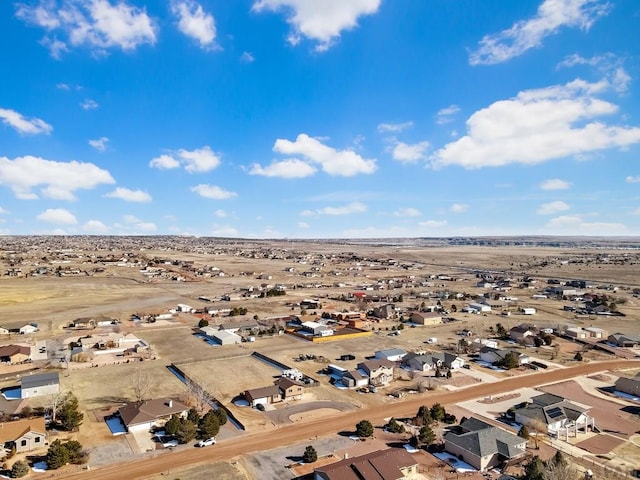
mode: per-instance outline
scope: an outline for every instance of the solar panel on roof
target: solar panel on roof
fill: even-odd
[[[564,415],[564,414],[563,410],[559,407],[553,407],[546,412],[547,414],[550,418],[555,418]]]

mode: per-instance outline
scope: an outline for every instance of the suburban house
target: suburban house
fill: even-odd
[[[6,328],[7,327],[0,326],[0,335],[9,335],[11,333],[10,329]]]
[[[517,355],[519,364],[520,365],[528,364],[530,361],[530,357],[522,353],[518,352],[514,350],[506,349],[493,348],[485,346],[481,348],[479,352],[481,360],[493,364],[502,360],[510,353],[513,352]]]
[[[465,361],[456,355],[448,352],[429,352],[425,354],[408,354],[404,359],[402,363],[403,367],[411,371],[425,372],[439,368],[454,370],[460,368],[464,365]]]
[[[636,397],[640,397],[640,372],[634,377],[619,377],[615,384],[615,390]]]
[[[475,418],[471,417],[460,424],[460,432],[449,432],[444,435],[445,445],[445,450],[480,471],[484,471],[508,461],[525,456],[526,452],[526,440],[513,434]]]
[[[396,362],[401,360],[408,354],[405,350],[398,348],[393,348],[377,351],[373,354],[376,359],[384,359],[388,360],[392,362]]]
[[[45,421],[44,417],[36,417],[28,419],[24,419],[0,424],[0,455],[4,456],[10,452],[14,446],[17,453],[26,452],[45,447],[47,443],[46,440],[46,434]]]
[[[358,364],[356,369],[361,370],[366,374],[369,379],[369,384],[375,386],[381,386],[389,384],[393,380],[395,363],[388,360],[384,359],[378,359],[374,360],[369,360]]]
[[[531,402],[515,408],[515,421],[520,424],[527,425],[531,428],[535,429],[542,425],[546,426],[547,432],[550,436],[559,437],[563,433],[567,439],[572,431],[576,435],[579,430],[586,431],[590,426],[593,430],[595,426],[595,420],[587,414],[588,409],[575,404],[559,396],[550,394],[542,394],[531,398]]]
[[[157,399],[149,400],[138,402],[132,402],[125,405],[118,410],[121,419],[129,432],[136,431],[147,431],[156,426],[161,426],[174,415],[182,417],[186,417],[189,407],[176,399],[170,398],[161,398]]]
[[[522,324],[509,329],[509,335],[511,339],[519,343],[527,343],[527,337],[533,339],[538,333],[538,329],[527,324]]]
[[[409,318],[411,322],[420,325],[438,325],[442,323],[442,317],[440,313],[434,312],[413,312]]]
[[[586,327],[584,330],[588,333],[589,337],[594,339],[603,340],[607,338],[609,334],[606,330],[597,327],[589,326],[591,327]]]
[[[59,373],[56,371],[39,374],[34,374],[22,377],[21,380],[21,398],[31,398],[40,396],[56,394],[60,392]]]
[[[79,318],[75,320],[74,320],[70,327],[76,329],[92,329],[96,328],[96,323],[94,319],[90,318]]]
[[[390,319],[396,317],[396,310],[394,304],[386,304],[381,306],[373,308],[373,317],[381,319]]]
[[[37,324],[31,323],[29,323],[19,328],[19,333],[22,334],[31,334],[36,332],[39,330]]]
[[[570,327],[566,329],[565,334],[567,336],[576,339],[586,339],[590,336],[588,332],[581,327]]]
[[[275,385],[279,388],[282,399],[284,401],[298,400],[302,398],[305,388],[303,383],[297,381],[284,376],[279,378],[275,381]]]
[[[259,404],[265,405],[280,402],[282,399],[280,388],[276,385],[272,385],[270,386],[247,390],[241,395],[249,402],[252,407],[255,407]]]
[[[609,335],[607,339],[608,342],[617,346],[627,348],[632,348],[639,344],[640,344],[640,338],[622,333],[617,333]]]
[[[351,370],[343,372],[341,380],[343,385],[346,387],[353,387],[358,388],[367,386],[369,383],[369,377],[357,370]]]
[[[351,458],[346,458],[335,463],[315,468],[313,480],[416,480],[423,477],[418,473],[418,461],[404,449],[386,449]]]
[[[10,364],[17,364],[25,362],[30,359],[31,351],[31,347],[22,345],[15,345],[10,345],[0,346],[0,362]]]
[[[300,330],[309,334],[316,336],[322,336],[320,337],[330,336],[334,333],[333,329],[324,324],[317,322],[312,321],[302,322]]]

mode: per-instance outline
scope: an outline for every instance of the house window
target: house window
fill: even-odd
[[[21,441],[21,446],[24,447],[27,445],[27,441],[24,439],[22,440]]]
[[[35,442],[36,443],[40,443],[41,439],[41,438],[37,436],[37,438],[36,436],[34,440]]]

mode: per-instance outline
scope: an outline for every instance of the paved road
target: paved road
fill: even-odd
[[[275,431],[249,433],[211,447],[203,448],[185,448],[153,458],[137,459],[102,468],[76,473],[66,472],[58,474],[56,478],[103,480],[137,479],[204,462],[224,461],[248,453],[268,450],[273,448],[343,431],[352,431],[359,420],[368,419],[375,425],[382,425],[384,417],[404,417],[415,414],[420,405],[437,403],[448,405],[490,395],[496,395],[527,387],[532,387],[561,381],[612,369],[635,368],[640,367],[640,360],[613,360],[611,361],[585,363],[572,367],[516,377],[493,383],[482,383],[461,390],[410,397],[394,403],[377,406],[353,412],[337,413],[334,417],[315,420],[285,426]],[[41,478],[54,478],[54,474],[48,477]]]

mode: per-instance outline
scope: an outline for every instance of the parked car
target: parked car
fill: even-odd
[[[197,447],[204,447],[213,445],[217,442],[216,441],[215,437],[212,437],[198,441],[195,445]]]
[[[164,439],[162,444],[164,448],[173,448],[177,447],[179,443],[178,440],[174,439]]]

